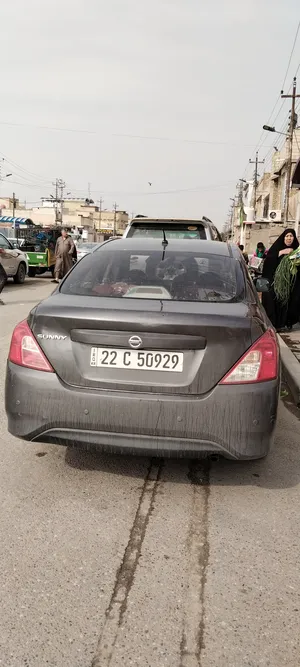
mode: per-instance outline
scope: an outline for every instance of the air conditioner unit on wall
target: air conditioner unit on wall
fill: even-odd
[[[270,210],[268,216],[268,220],[271,222],[281,222],[282,217],[282,213],[281,210]]]

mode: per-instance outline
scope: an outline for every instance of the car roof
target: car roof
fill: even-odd
[[[144,217],[137,218],[133,218],[130,222],[131,224],[136,223],[143,223],[147,222],[154,223],[186,223],[193,224],[197,225],[202,224],[203,226],[208,225],[214,225],[210,220],[206,219],[184,218],[185,217],[173,218],[166,218]]]
[[[128,237],[126,238],[109,240],[101,245],[95,252],[99,251],[104,248],[109,251],[113,251],[118,248],[130,250],[137,253],[139,251],[147,251],[151,252],[165,249],[170,251],[179,252],[185,252],[217,255],[221,255],[225,257],[232,257],[232,248],[231,244],[220,241],[180,239],[170,239],[165,247],[161,239]],[[240,254],[240,251],[238,251],[237,258]]]

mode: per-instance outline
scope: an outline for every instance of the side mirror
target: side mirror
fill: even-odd
[[[262,277],[258,277],[258,278],[254,280],[254,282],[257,292],[261,293],[265,293],[269,292],[270,288],[270,284],[268,279]]]

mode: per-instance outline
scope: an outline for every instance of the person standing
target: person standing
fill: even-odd
[[[288,255],[294,250],[299,247],[299,242],[293,229],[286,229],[273,244],[266,255],[263,268],[262,277],[268,279],[270,286],[270,290],[262,295],[262,303],[270,320],[277,331],[281,331],[286,327],[289,329],[299,321],[300,311],[300,274],[298,269],[295,282],[287,304],[282,304],[277,298],[274,289],[274,277],[277,269],[284,256]]]
[[[55,250],[56,245],[54,240],[50,238],[48,242],[47,253],[47,262],[48,270],[52,273],[52,277],[54,277],[55,263],[56,263]]]
[[[248,255],[244,250],[244,245],[239,245],[239,248],[243,255],[245,261],[248,266],[249,263],[249,259]]]
[[[253,256],[261,259],[265,259],[267,252],[266,248],[262,242],[258,242],[257,245],[256,250],[253,255]]]
[[[73,263],[74,243],[72,239],[68,234],[67,230],[63,229],[60,236],[57,240],[55,250],[55,256],[54,281],[52,282],[58,283],[60,279],[64,277],[72,267]]]
[[[5,270],[1,263],[0,264],[0,294],[1,294],[7,279],[7,275]],[[3,303],[0,298],[0,305],[3,305]]]

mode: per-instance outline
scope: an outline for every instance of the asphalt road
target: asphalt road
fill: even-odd
[[[8,435],[3,405],[3,385],[1,381],[0,488],[0,665],[4,667],[260,667],[299,667],[300,581],[300,414],[287,402],[281,405],[275,447],[266,461],[250,463],[174,461],[89,454],[55,446],[24,443]],[[8,285],[1,296],[5,305],[0,305],[0,368],[2,381],[12,328],[36,302],[50,293],[53,286],[48,278],[26,280],[25,286]]]

